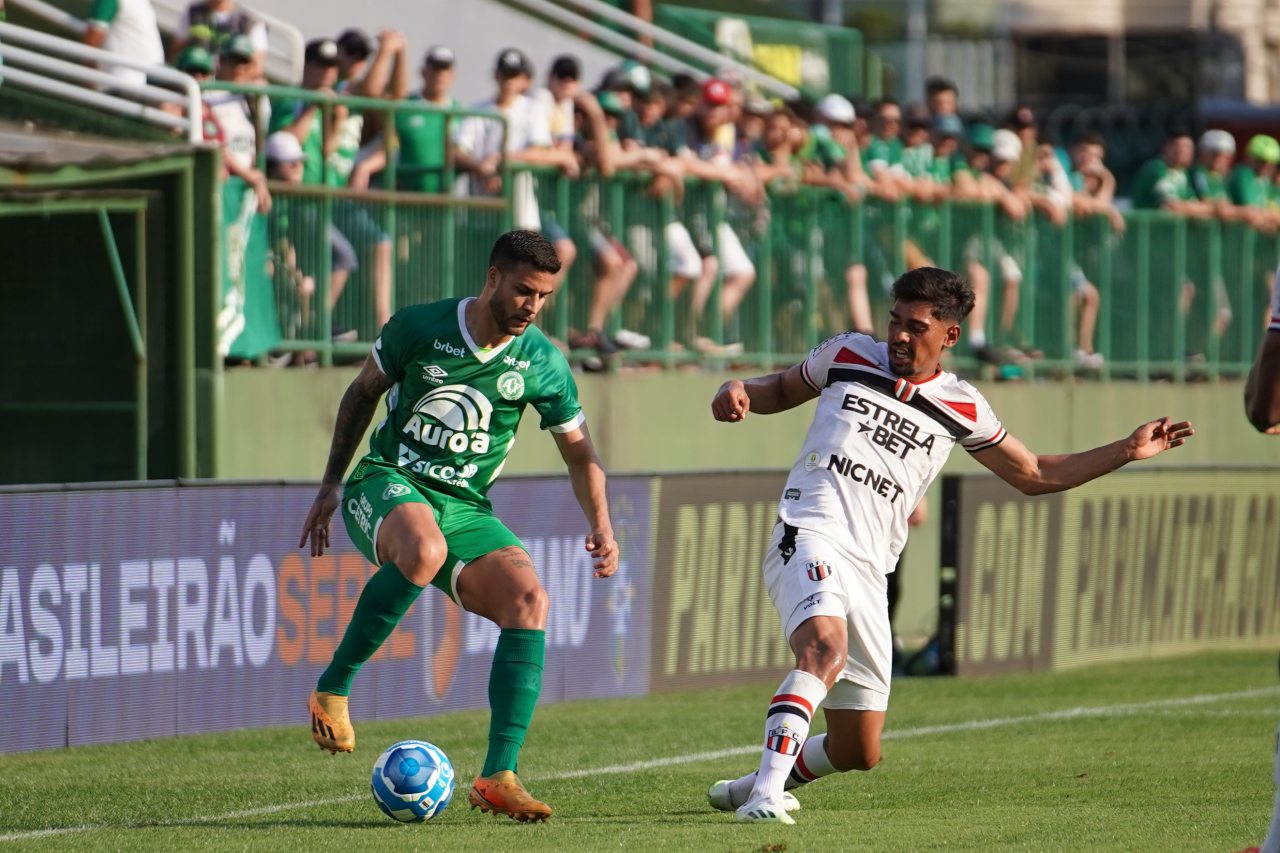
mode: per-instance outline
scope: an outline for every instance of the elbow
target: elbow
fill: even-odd
[[[1280,423],[1280,412],[1274,411],[1267,411],[1259,407],[1254,407],[1247,410],[1247,414],[1249,422],[1257,432],[1267,434]]]
[[[1014,485],[1022,494],[1031,497],[1053,493],[1059,490],[1057,486],[1042,479],[1035,477],[1025,477],[1018,480]]]

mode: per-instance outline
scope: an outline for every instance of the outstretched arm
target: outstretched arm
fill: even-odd
[[[711,411],[717,421],[738,422],[744,419],[749,411],[765,414],[772,414],[790,409],[818,396],[818,392],[803,379],[802,364],[797,364],[782,372],[769,374],[744,381],[736,379],[724,383],[713,398]]]
[[[606,475],[585,424],[571,431],[553,433],[559,450],[566,464],[575,495],[591,527],[591,531],[586,538],[586,550],[591,553],[595,577],[602,578],[612,576],[618,568],[618,550],[611,525],[606,490]]]
[[[360,372],[345,392],[338,410],[330,452],[320,488],[302,529],[299,547],[304,547],[310,539],[312,556],[321,556],[329,543],[329,526],[332,515],[339,503],[339,493],[343,477],[356,449],[368,428],[380,399],[393,383],[380,369],[372,356],[368,356]]]
[[[1087,451],[1060,455],[1036,455],[1011,435],[994,447],[975,452],[974,458],[1006,482],[1028,495],[1037,495],[1067,490],[1109,473],[1132,461],[1145,459],[1181,445],[1195,433],[1189,422],[1172,423],[1168,417],[1142,424],[1128,437]]]
[[[1258,431],[1271,435],[1280,434],[1280,332],[1268,331],[1265,335],[1247,379],[1245,390],[1245,400],[1246,412],[1250,422]]]

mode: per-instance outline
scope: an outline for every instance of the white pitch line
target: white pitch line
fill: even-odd
[[[1280,694],[1280,686],[1216,694],[1204,694],[1145,702],[1072,708],[1013,717],[994,718],[886,731],[882,736],[882,740],[899,740],[932,735],[982,730],[1028,723],[1128,715],[1148,711],[1267,697]],[[136,829],[190,826],[272,814],[299,809],[332,805],[363,799],[369,795],[362,793],[330,798],[280,804],[192,818],[136,824],[93,824],[22,831],[0,835],[0,843],[113,829]],[[663,767],[676,766],[758,753],[761,746],[753,745],[701,752],[583,770],[566,771],[529,777],[538,781],[556,781],[630,773]]]

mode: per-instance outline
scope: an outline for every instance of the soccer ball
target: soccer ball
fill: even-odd
[[[393,744],[380,755],[373,768],[371,786],[374,801],[386,815],[400,822],[426,822],[444,811],[453,795],[455,776],[451,762],[441,749],[430,743],[418,740],[407,740]]]

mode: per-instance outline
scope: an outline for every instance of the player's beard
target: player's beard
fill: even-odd
[[[515,336],[521,336],[534,321],[532,316],[526,318],[519,310],[510,311],[496,302],[492,302],[490,306],[491,314],[498,328],[505,334]]]

